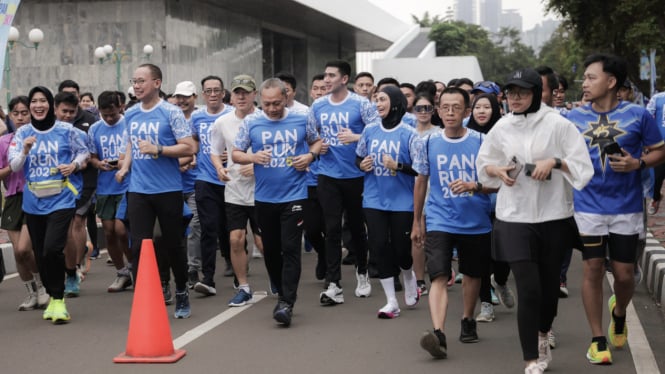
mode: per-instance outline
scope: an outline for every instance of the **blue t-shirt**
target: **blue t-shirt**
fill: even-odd
[[[23,211],[30,214],[45,215],[58,210],[74,208],[82,186],[82,180],[74,181],[69,178],[69,184],[64,183],[67,179],[57,170],[58,165],[69,164],[78,156],[90,154],[83,138],[80,134],[80,130],[74,128],[71,124],[60,121],[56,121],[53,127],[45,131],[39,131],[31,125],[22,126],[17,130],[8,150],[8,158],[10,162],[22,153],[24,140],[32,135],[38,139],[27,155],[23,168],[26,181],[23,197]],[[38,188],[34,183],[42,183],[48,181],[61,181],[63,184],[55,184],[63,187],[59,193],[51,196],[38,198],[32,190]]]
[[[417,118],[415,115],[415,114],[407,112],[404,116],[403,115],[402,122],[403,122],[414,128],[416,128],[417,124]]]
[[[138,140],[147,140],[154,144],[165,146],[175,145],[177,140],[191,136],[191,130],[187,124],[181,109],[165,101],[161,100],[157,105],[149,110],[142,109],[142,105],[138,104],[130,108],[125,114],[126,130],[122,141],[131,141],[132,160],[131,167],[131,175],[128,192],[152,194],[178,191],[182,191],[182,181],[178,159],[172,157],[156,156],[149,154],[140,154]]]
[[[642,155],[642,148],[646,146],[653,146],[663,143],[663,139],[652,117],[645,109],[633,104],[623,101],[614,109],[605,113],[599,113],[593,110],[590,104],[574,109],[568,113],[567,118],[573,122],[583,136],[587,144],[594,169],[594,176],[582,191],[574,190],[574,208],[576,212],[613,215],[620,214],[639,213],[643,211],[642,198],[641,171],[637,170],[626,173],[613,171],[609,164],[610,159],[602,150],[605,145],[615,141],[636,159]]]
[[[350,91],[342,102],[332,103],[330,94],[315,100],[310,109],[308,123],[317,129],[324,143],[329,145],[328,151],[320,156],[318,167],[318,173],[333,178],[346,179],[362,177],[364,173],[355,166],[355,155],[356,144],[345,144],[338,140],[338,135],[341,128],[348,128],[355,134],[361,134],[366,125],[376,122],[380,122],[375,106],[365,98]]]
[[[292,165],[293,157],[310,152],[307,145],[318,139],[318,134],[313,123],[308,122],[306,112],[286,110],[286,115],[282,119],[272,120],[262,112],[253,113],[244,119],[234,143],[235,148],[242,151],[246,151],[251,147],[253,153],[265,150],[271,150],[271,159],[268,165],[254,164],[255,180],[255,200],[260,202],[277,203],[289,202],[307,198],[306,172],[296,170]]]
[[[369,155],[373,158],[373,168],[370,172],[366,172],[364,178],[363,207],[387,211],[413,212],[413,196],[415,177],[410,175],[384,167],[382,160],[384,154],[390,155],[395,162],[412,165],[414,156],[422,146],[421,140],[416,130],[406,123],[402,122],[392,129],[386,129],[380,124],[372,124],[365,127],[357,146],[356,152],[357,156],[364,158]]]
[[[466,134],[460,138],[454,139],[445,136],[444,129],[432,134],[427,138],[423,139],[424,145],[421,152],[416,155],[413,167],[420,175],[429,175],[430,191],[425,207],[427,213],[426,220],[426,232],[439,231],[457,234],[484,234],[491,231],[491,204],[489,195],[472,191],[456,194],[449,190],[449,183],[461,179],[466,182],[477,181],[476,157],[485,136],[468,128]]]
[[[121,152],[122,154],[123,135],[126,129],[126,124],[123,116],[115,125],[109,125],[103,120],[98,121],[91,126],[88,132],[88,136],[90,144],[90,153],[98,156],[99,160],[118,160]],[[129,183],[130,174],[124,179],[122,183],[118,183],[114,178],[117,170],[113,169],[108,171],[100,170],[97,182],[97,195],[114,195],[126,193]]]
[[[661,92],[654,95],[648,103],[646,108],[649,113],[654,117],[657,125],[662,135],[665,139],[665,92]]]
[[[217,118],[234,110],[234,108],[226,104],[220,113],[214,114],[210,114],[205,107],[197,110],[192,113],[191,119],[192,135],[199,140],[199,150],[197,154],[197,163],[196,180],[200,180],[219,185],[225,184],[219,180],[217,172],[210,158],[210,139],[209,132]]]

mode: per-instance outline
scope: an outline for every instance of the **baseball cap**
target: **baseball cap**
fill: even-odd
[[[476,93],[480,91],[480,92],[493,94],[498,95],[500,91],[500,89],[498,85],[494,82],[490,81],[482,81],[474,84],[473,89],[472,87],[471,93]]]
[[[194,83],[190,81],[183,81],[179,83],[178,83],[173,94],[174,96],[177,95],[186,96],[188,97],[197,94],[196,87]]]
[[[234,77],[231,83],[231,92],[235,91],[237,88],[241,88],[249,92],[252,92],[256,90],[256,83],[253,77],[249,75],[243,74]]]
[[[538,86],[542,87],[542,81],[540,76],[534,69],[527,68],[516,71],[509,75],[506,83],[504,87],[512,86],[512,85],[524,88],[533,88],[534,86]]]

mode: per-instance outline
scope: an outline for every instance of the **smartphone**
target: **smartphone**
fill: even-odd
[[[530,177],[536,166],[535,164],[527,163],[525,165],[525,175]],[[547,175],[546,180],[551,180],[551,176],[552,174],[550,170],[550,173]]]
[[[108,164],[112,166],[116,166],[118,165],[118,161],[117,159],[115,160],[111,160],[107,161]]]
[[[606,154],[613,155],[617,155],[621,156],[622,154],[621,148],[618,143],[614,142],[613,142],[606,144],[603,148],[603,152]]]
[[[513,170],[508,170],[507,175],[512,179],[516,179],[523,167],[523,165],[517,159],[514,155],[508,165],[509,166],[515,166]]]

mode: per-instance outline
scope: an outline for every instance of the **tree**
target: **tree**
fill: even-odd
[[[563,76],[568,80],[569,86],[567,94],[567,100],[572,101],[578,99],[581,92],[581,87],[579,83],[583,74],[583,61],[586,55],[580,39],[576,38],[566,26],[562,23],[548,41],[541,48],[538,61],[538,65],[545,65],[550,67]]]
[[[656,49],[659,55],[665,54],[665,16],[665,1],[658,0],[547,0],[546,5],[548,10],[559,14],[564,18],[566,26],[574,33],[574,37],[579,40],[581,45],[586,53],[601,51],[613,53],[626,59],[629,66],[629,77],[636,82],[639,75],[639,58],[642,50]],[[661,58],[657,65],[662,72],[665,67],[665,59]],[[646,84],[640,84],[641,88],[646,88]],[[665,77],[661,76],[661,84]]]
[[[431,27],[436,24],[441,23],[442,21],[439,15],[435,15],[432,19],[430,16],[429,12],[427,10],[423,15],[423,17],[419,19],[416,15],[411,14],[412,20],[421,27]]]
[[[475,55],[477,58],[485,79],[500,82],[505,81],[506,75],[515,70],[528,66],[532,66],[535,62],[535,55],[532,49],[521,42],[519,32],[513,29],[503,29],[495,36],[496,42],[492,41],[490,33],[478,25],[468,24],[461,21],[439,23],[433,25],[429,35],[429,39],[436,42],[436,52],[437,56]]]

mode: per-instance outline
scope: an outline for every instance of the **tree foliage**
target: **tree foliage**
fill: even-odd
[[[436,24],[441,23],[442,21],[439,15],[436,15],[432,18],[427,10],[423,15],[422,18],[418,18],[416,15],[412,14],[411,15],[413,21],[421,27],[431,27]]]
[[[443,22],[432,25],[429,38],[436,43],[436,56],[448,56],[471,55],[476,56],[485,79],[500,82],[505,81],[505,77],[512,71],[521,68],[534,65],[536,61],[534,51],[520,41],[519,30],[502,28],[496,35],[491,35],[488,31],[477,25],[469,24],[459,21]]]
[[[665,52],[665,0],[547,0],[546,5],[547,9],[562,16],[568,29],[572,31],[574,37],[578,40],[585,54],[593,52],[610,52],[623,57],[627,60],[629,67],[629,77],[636,82],[639,75],[639,60],[642,50],[656,49],[658,54],[662,56]],[[665,67],[665,58],[660,58],[660,63],[656,65],[661,73]],[[664,78],[662,72],[660,83]]]
[[[583,74],[583,67],[582,63],[585,57],[585,51],[581,43],[580,39],[576,38],[572,32],[562,23],[552,35],[550,39],[541,47],[538,64],[549,66],[567,79],[569,86],[567,97],[568,101],[574,101],[582,91],[579,83]]]

